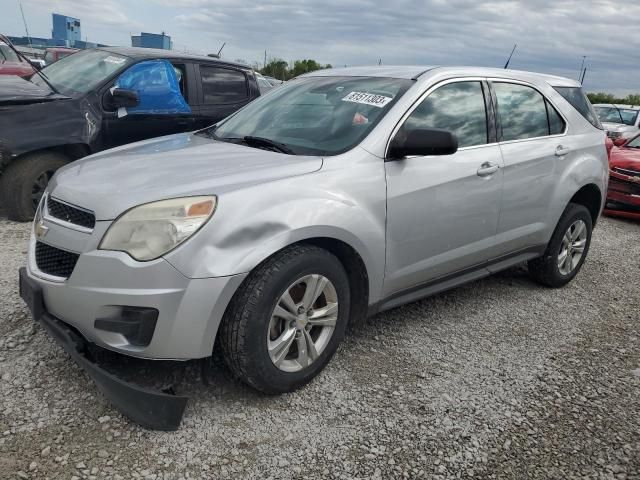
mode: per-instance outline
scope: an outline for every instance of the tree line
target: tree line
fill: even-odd
[[[285,81],[303,74],[314,71],[323,69],[332,68],[332,64],[321,64],[312,59],[308,59],[296,60],[292,62],[288,62],[283,59],[270,59],[261,69],[259,65],[255,69],[264,75],[273,77]]]
[[[587,95],[592,104],[603,103],[611,103],[629,105],[640,105],[640,94],[631,94],[623,98],[621,97],[616,97],[615,95],[603,92],[599,92],[597,93],[588,93]]]

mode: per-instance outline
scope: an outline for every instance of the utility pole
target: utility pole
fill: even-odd
[[[29,33],[28,28],[23,9],[22,4],[23,3],[19,2],[19,5],[23,21],[27,37],[29,46],[29,48],[33,48],[32,45],[31,39]]]
[[[517,47],[517,44],[515,44],[512,50],[504,67],[504,69],[507,69],[509,65],[511,59]]]

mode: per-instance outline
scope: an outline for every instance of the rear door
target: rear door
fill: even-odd
[[[387,252],[384,297],[475,267],[480,267],[491,257],[498,222],[502,182],[502,159],[495,138],[495,126],[488,87],[484,79],[456,79],[438,86],[409,113],[399,129],[438,128],[454,132],[458,136],[459,148],[454,155],[413,157],[385,163],[387,182]]]
[[[196,128],[203,128],[211,125],[227,117],[249,102],[252,97],[251,87],[247,71],[223,64],[209,63],[195,64],[195,73],[199,89],[199,94],[196,118]]]
[[[494,80],[491,84],[497,106],[499,143],[504,163],[504,183],[500,217],[497,236],[496,257],[524,250],[538,248],[547,243],[546,233],[549,229],[549,213],[559,171],[564,163],[568,163],[576,152],[572,150],[572,144],[566,137],[566,121],[555,107],[539,90],[528,84],[507,80]]]

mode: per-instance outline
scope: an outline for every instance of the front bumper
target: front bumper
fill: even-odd
[[[20,283],[20,295],[26,302],[34,317],[63,348],[91,377],[106,397],[126,416],[135,422],[147,428],[159,430],[175,430],[179,427],[187,401],[187,397],[174,395],[137,386],[120,379],[101,368],[92,360],[87,347],[87,341],[75,330],[53,316],[46,310],[40,285],[34,281],[28,276],[25,268],[21,268],[19,273]]]
[[[186,277],[163,259],[150,262],[137,262],[124,253],[95,250],[81,253],[70,277],[63,279],[50,278],[38,269],[34,251],[36,239],[32,237],[29,251],[26,275],[39,285],[48,312],[76,329],[91,342],[113,351],[135,357],[160,360],[185,360],[211,356],[217,330],[229,302],[246,274],[215,278],[191,279]],[[117,317],[123,307],[137,307],[155,309],[158,313],[154,331],[148,344],[142,345],[132,342],[123,334],[96,328],[96,320]],[[58,232],[53,231],[43,240],[54,245],[67,245],[50,234]]]
[[[619,216],[634,219],[640,219],[640,172],[628,170],[623,170],[619,171],[611,171],[607,195],[606,205],[604,213],[613,216]]]

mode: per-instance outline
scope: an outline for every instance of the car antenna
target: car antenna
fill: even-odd
[[[509,65],[511,59],[517,47],[517,43],[515,43],[513,48],[504,67],[504,69],[507,69]]]

